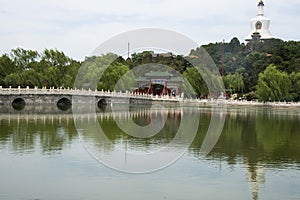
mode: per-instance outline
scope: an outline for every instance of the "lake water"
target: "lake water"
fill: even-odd
[[[112,113],[109,109],[101,109],[95,114],[84,113],[72,115],[70,110],[60,111],[56,108],[29,108],[19,111],[1,106],[0,111],[0,199],[7,200],[24,199],[28,200],[47,199],[120,199],[125,200],[142,199],[146,200],[185,199],[300,199],[300,134],[299,130],[300,118],[300,110],[261,108],[238,108],[216,109],[206,108],[164,109],[134,108],[127,111],[120,109]],[[165,121],[159,132],[155,135],[140,137],[133,136],[118,126],[134,122],[143,128],[155,121],[160,127],[159,121]],[[202,150],[206,139],[213,148],[209,153]],[[213,135],[216,130],[222,130],[219,135]],[[186,135],[191,136],[186,140],[182,140]],[[152,173],[133,174],[148,171]],[[191,131],[198,130],[194,136]],[[207,133],[214,136],[206,138]],[[212,132],[208,133],[211,125]]]

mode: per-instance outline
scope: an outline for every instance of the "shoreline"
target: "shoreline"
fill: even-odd
[[[26,88],[2,88],[0,85],[0,106],[11,105],[16,99],[20,100],[21,99],[24,101],[26,105],[57,105],[58,102],[62,100],[68,100],[73,104],[73,97],[77,97],[75,99],[76,103],[80,103],[84,104],[88,103],[83,99],[87,97],[89,101],[92,98],[97,98],[94,103],[99,103],[103,99],[108,104],[112,103],[112,100],[117,104],[121,105],[128,102],[129,98],[131,103],[140,105],[145,104],[151,105],[156,104],[161,104],[173,106],[175,104],[180,104],[186,106],[217,106],[222,105],[232,107],[252,107],[275,108],[300,108],[300,102],[261,102],[257,100],[248,101],[244,100],[227,100],[224,98],[220,98],[216,100],[212,99],[187,99],[182,97],[164,96],[139,95],[126,91],[125,93],[113,91],[99,91],[72,89],[55,88],[45,89],[46,88],[38,89],[36,86],[34,89]]]
[[[205,100],[192,101],[188,100],[184,101],[184,104],[188,105],[201,106],[205,107],[210,106],[217,106],[222,107],[222,106],[234,108],[244,107],[261,108],[282,108],[289,109],[289,108],[293,109],[298,108],[300,109],[300,102],[267,102],[251,101],[231,100]]]

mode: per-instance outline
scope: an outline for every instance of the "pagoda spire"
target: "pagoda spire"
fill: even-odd
[[[258,6],[262,6],[260,5],[264,6],[264,4],[263,0],[260,0]]]
[[[269,29],[270,23],[270,19],[264,16],[264,1],[262,0],[258,0],[258,6],[257,4],[258,9],[257,16],[250,21],[251,31],[246,38],[246,41],[252,41],[257,39],[258,38],[259,40],[270,39],[272,38],[272,36]]]
[[[260,0],[258,4],[258,12],[257,16],[264,16],[264,4],[263,0]]]

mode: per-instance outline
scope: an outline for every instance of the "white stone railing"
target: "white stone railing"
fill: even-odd
[[[229,105],[246,105],[252,106],[250,105],[257,106],[264,106],[281,107],[300,107],[300,102],[288,102],[284,101],[282,102],[278,101],[274,102],[261,102],[257,100],[248,101],[244,100],[240,101],[241,100],[228,100],[227,103]]]
[[[183,99],[179,97],[170,96],[166,95],[167,96],[156,96],[145,94],[140,94],[134,93],[130,91],[122,92],[110,91],[87,90],[83,89],[61,88],[53,88],[55,87],[47,88],[28,88],[30,87],[24,88],[19,87],[17,88],[4,88],[0,85],[0,95],[13,95],[26,94],[53,95],[66,95],[87,96],[100,96],[109,97],[130,98],[135,98],[146,99],[159,100],[178,101]]]
[[[88,96],[98,96],[124,98],[149,99],[159,101],[183,101],[187,103],[196,104],[200,103],[211,104],[215,103],[217,101],[210,99],[201,100],[197,99],[185,99],[181,97],[176,96],[176,97],[167,95],[163,96],[156,96],[145,94],[140,94],[134,93],[130,91],[123,92],[111,91],[86,90],[82,89],[62,88],[53,88],[55,87],[47,88],[28,88],[30,87],[24,88],[19,87],[17,88],[4,88],[0,85],[0,95],[9,95],[28,94],[51,95],[65,95]],[[226,100],[226,105],[249,106],[262,106],[285,107],[300,107],[300,102],[268,102],[264,103],[256,100],[254,101]]]

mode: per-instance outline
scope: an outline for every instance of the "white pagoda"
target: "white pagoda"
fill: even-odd
[[[258,4],[258,10],[257,17],[252,19],[250,22],[251,27],[251,31],[249,35],[247,36],[245,40],[248,41],[250,41],[256,38],[257,39],[271,39],[272,37],[272,36],[269,30],[270,23],[270,19],[265,17],[264,14],[264,4],[263,0],[260,0]]]

